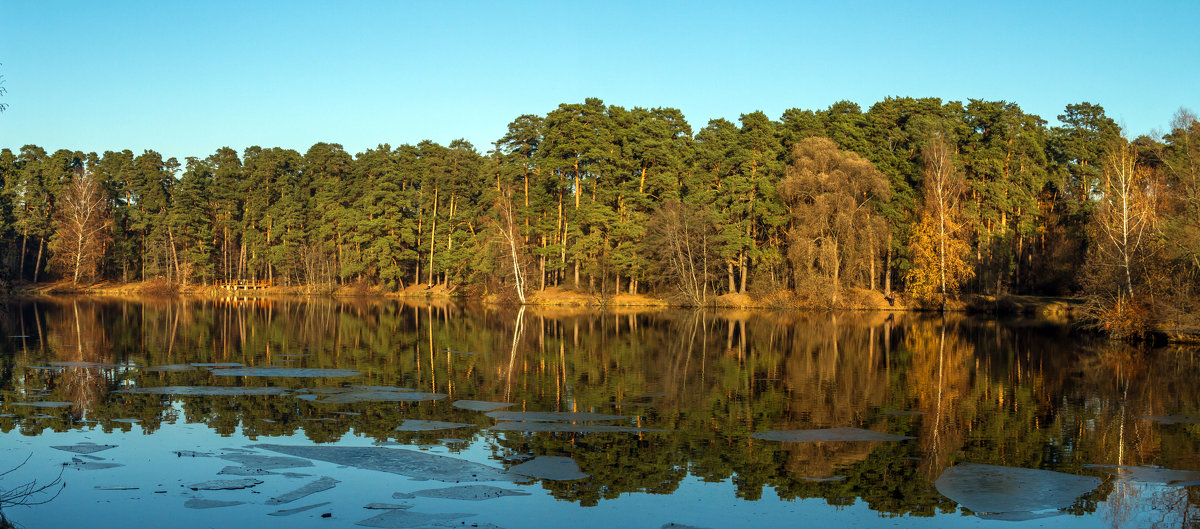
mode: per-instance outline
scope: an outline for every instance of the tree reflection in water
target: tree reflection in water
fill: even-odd
[[[1199,414],[1196,352],[1093,343],[1062,327],[1044,324],[885,313],[804,313],[725,311],[595,311],[577,308],[509,308],[353,300],[262,300],[255,302],[176,300],[124,302],[76,298],[8,304],[0,317],[0,342],[0,431],[28,434],[88,427],[94,419],[104,431],[131,428],[117,419],[137,419],[148,434],[177,419],[255,438],[300,434],[319,444],[350,434],[405,443],[436,443],[443,433],[393,431],[405,418],[491,426],[484,414],[450,405],[458,399],[515,403],[513,411],[585,411],[629,416],[630,425],[669,431],[610,434],[488,432],[477,428],[468,440],[487,443],[497,458],[514,453],[572,456],[591,480],[543,484],[557,497],[589,505],[630,492],[672,493],[689,474],[705,481],[732,480],[739,498],[758,499],[769,489],[782,499],[819,498],[838,506],[861,500],[884,515],[930,515],[958,508],[935,491],[931,482],[954,463],[971,462],[1092,474],[1108,479],[1100,491],[1076,503],[1075,512],[1091,512],[1105,498],[1105,515],[1118,525],[1131,501],[1142,513],[1150,504],[1173,519],[1195,520],[1193,487],[1145,491],[1088,465],[1156,465],[1180,469],[1200,469],[1196,424],[1158,424],[1143,417],[1166,414]],[[352,385],[390,386],[449,395],[444,401],[327,404],[299,397],[325,387]],[[781,443],[750,438],[757,430],[853,427],[916,437],[906,442]],[[363,375],[351,378],[216,377],[193,362],[356,370]],[[286,387],[292,395],[171,396],[122,392],[125,388],[160,386]],[[15,405],[36,400],[71,402],[69,408],[32,408]]]

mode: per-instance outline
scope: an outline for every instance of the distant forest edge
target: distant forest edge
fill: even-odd
[[[1137,334],[1155,324],[1195,325],[1200,281],[1200,121],[1187,110],[1179,110],[1163,136],[1128,139],[1100,105],[1068,104],[1056,127],[1004,101],[889,98],[864,111],[855,103],[839,102],[822,111],[789,109],[776,121],[761,112],[744,113],[737,123],[717,118],[695,133],[676,108],[622,108],[594,99],[562,105],[545,115],[521,115],[486,154],[465,141],[380,146],[352,155],[336,144],[318,143],[306,151],[252,146],[240,154],[227,146],[208,156],[166,160],[157,152],[47,152],[34,145],[0,151],[0,283],[164,280],[180,287],[252,282],[326,290],[354,285],[385,291],[430,287],[526,302],[526,294],[552,287],[594,295],[647,294],[699,306],[729,294],[749,295],[783,305],[848,306],[854,297],[877,296],[937,308],[968,294],[1084,295],[1097,318],[1118,334]]]

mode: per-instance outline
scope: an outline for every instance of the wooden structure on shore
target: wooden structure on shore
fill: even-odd
[[[272,281],[233,281],[229,282],[216,283],[216,287],[229,291],[262,290],[273,286]]]

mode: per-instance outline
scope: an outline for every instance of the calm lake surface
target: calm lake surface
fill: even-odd
[[[363,521],[385,527],[659,527],[671,523],[700,527],[1192,527],[1200,513],[1200,473],[1200,462],[1200,366],[1195,349],[1149,349],[1107,344],[1046,323],[900,314],[527,309],[356,301],[118,301],[68,298],[0,304],[0,473],[0,491],[61,478],[67,487],[48,504],[4,507],[5,516],[24,527],[347,527]],[[975,513],[934,485],[947,469],[970,463],[1052,471],[1088,478],[1087,491],[1061,510],[1043,507],[1022,515]],[[851,428],[895,436],[867,441],[860,430],[836,430],[849,437],[784,442],[762,432]],[[205,490],[207,481],[251,479],[262,483],[230,490]],[[1018,483],[1008,493],[1019,501],[1044,495]],[[398,510],[367,509],[372,502],[412,507]],[[322,504],[284,517],[276,511]],[[570,412],[549,417],[507,412]]]

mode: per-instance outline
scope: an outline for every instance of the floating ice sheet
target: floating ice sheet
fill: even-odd
[[[494,411],[513,406],[514,403],[471,400],[458,400],[452,404],[454,407],[462,409],[485,412]]]
[[[163,365],[147,367],[142,369],[143,371],[154,372],[165,372],[188,371],[196,369],[195,366],[188,364],[169,364],[167,365]]]
[[[417,491],[413,494],[417,496],[442,499],[447,499],[479,501],[508,496],[528,496],[529,493],[487,485],[475,484],[436,489],[429,489]]]
[[[244,367],[244,364],[238,363],[191,363],[190,365],[194,367],[211,368],[229,368]]]
[[[216,376],[270,377],[349,377],[361,375],[360,371],[348,369],[324,369],[302,368],[272,367],[240,367],[236,368],[214,369],[211,373]]]
[[[420,479],[428,479],[451,482],[496,481],[512,481],[511,477],[500,469],[464,460],[412,450],[370,447],[314,446],[302,446],[263,444],[254,446],[270,451],[364,469],[392,473]]]
[[[912,437],[903,436],[856,428],[831,428],[829,429],[794,430],[774,430],[758,432],[749,436],[753,438],[772,441],[791,442],[854,442],[877,441],[896,441],[912,439]]]
[[[217,473],[219,475],[247,476],[275,475],[276,473],[263,469],[243,466],[227,466]]]
[[[312,462],[306,459],[291,457],[251,454],[226,454],[219,457],[223,459],[236,462],[248,467],[265,470],[273,470],[290,468],[313,467]]]
[[[51,446],[51,448],[79,454],[89,454],[114,448],[118,445],[101,445],[89,442],[82,442],[75,445],[67,445]]]
[[[420,420],[404,420],[402,424],[393,430],[398,431],[416,432],[425,431],[431,431],[469,427],[475,426],[471,424],[451,422]]]
[[[74,457],[70,463],[65,463],[64,466],[79,470],[101,470],[114,468],[124,466],[124,465],[118,463],[89,461],[84,461]]]
[[[976,513],[994,514],[1011,513],[1026,513],[1037,515],[1041,511],[1067,509],[1081,496],[1093,490],[1102,483],[1099,478],[1068,474],[1044,470],[965,463],[956,465],[946,470],[935,482],[936,489],[943,495]]]
[[[284,516],[289,516],[315,508],[330,504],[330,502],[323,502],[319,503],[290,509],[281,510],[268,513],[269,516],[275,516],[279,517]]]
[[[246,502],[238,501],[226,501],[214,500],[195,498],[191,498],[186,501],[184,505],[186,508],[197,509],[203,509],[227,507],[244,504]]]
[[[1112,473],[1120,480],[1135,482],[1164,484],[1169,485],[1193,485],[1200,480],[1200,472],[1195,471],[1164,469],[1166,468],[1105,465],[1086,465],[1095,468],[1099,468]]]
[[[210,457],[214,454],[211,453],[194,451],[192,450],[179,450],[173,452],[179,457]]]
[[[136,424],[142,422],[141,419],[131,418],[118,418],[110,420],[117,423]]]
[[[367,402],[404,402],[433,401],[447,398],[447,394],[403,391],[356,390],[352,390],[315,399],[316,404],[341,404]]]
[[[58,367],[92,368],[90,369],[111,368],[116,366],[114,364],[95,362],[71,361],[67,361],[65,362],[48,362],[48,365]]]
[[[517,422],[507,421],[497,423],[487,429],[491,431],[541,432],[585,433],[614,433],[637,432],[662,432],[667,430],[641,428],[637,427],[606,424],[582,424],[547,422]]]
[[[463,513],[422,513],[399,509],[394,509],[383,512],[377,516],[355,523],[360,526],[397,529],[402,528],[412,528],[433,526],[438,522],[446,522],[468,517],[475,514]]]
[[[387,503],[373,502],[364,506],[365,509],[378,510],[407,509],[412,508],[412,505],[406,504],[395,504]]]
[[[68,407],[72,405],[72,402],[52,401],[38,401],[34,402],[15,402],[11,405],[18,406],[41,408],[55,408]]]
[[[1158,422],[1162,424],[1200,424],[1200,415],[1178,414],[1169,414],[1165,415],[1158,415],[1144,416],[1141,418],[1148,420]]]
[[[270,499],[266,501],[266,505],[277,505],[291,502],[304,497],[333,488],[340,481],[333,478],[327,477],[322,477],[299,488],[279,496]]]
[[[196,396],[237,396],[260,395],[286,395],[291,392],[286,388],[280,387],[249,387],[227,386],[161,386],[159,387],[141,387],[114,391],[114,393]]]
[[[193,490],[235,490],[253,487],[264,482],[260,480],[251,478],[243,478],[245,479],[225,480],[214,480],[197,483],[187,486]]]
[[[585,473],[581,472],[578,466],[571,458],[558,456],[539,456],[525,463],[513,466],[509,469],[511,473],[529,477],[559,481],[566,481],[583,479],[590,476]]]
[[[556,422],[604,421],[623,420],[631,419],[633,417],[626,416],[585,412],[528,412],[506,411],[494,411],[485,414],[499,421],[523,421]]]

